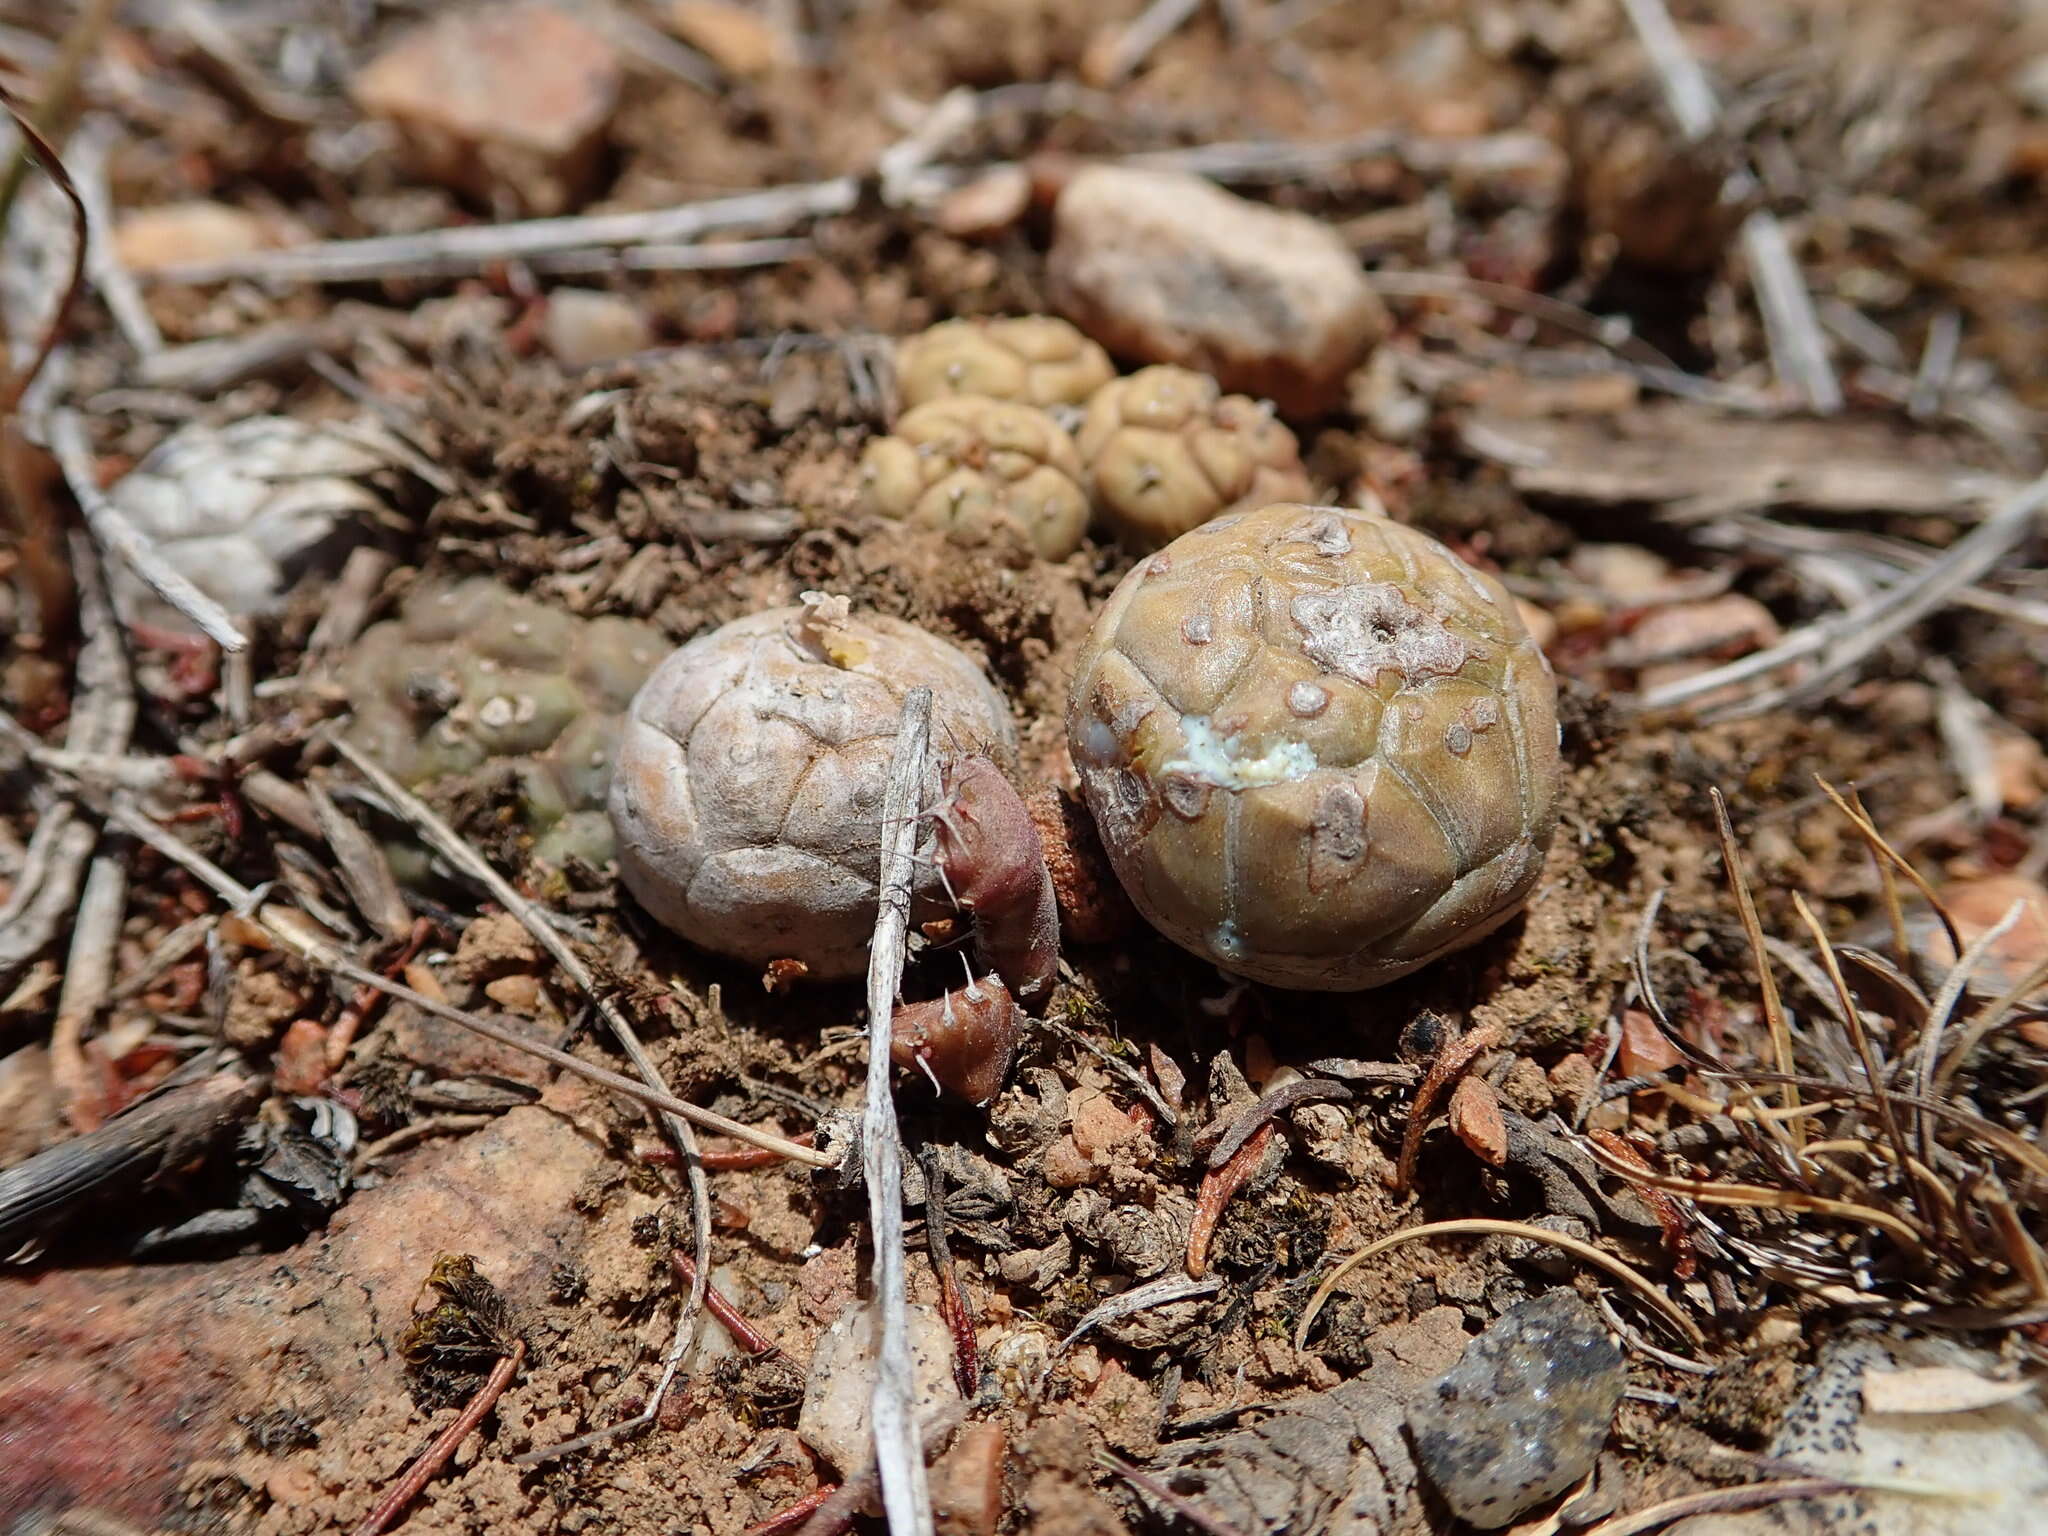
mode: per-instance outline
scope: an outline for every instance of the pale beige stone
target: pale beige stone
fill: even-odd
[[[1273,400],[1289,414],[1312,415],[1342,404],[1347,376],[1386,330],[1386,314],[1357,260],[1336,232],[1313,219],[1241,199],[1196,176],[1128,167],[1092,166],[1073,176],[1059,196],[1047,278],[1058,310],[1111,351],[1134,361],[1181,364],[1213,375],[1225,389]]]

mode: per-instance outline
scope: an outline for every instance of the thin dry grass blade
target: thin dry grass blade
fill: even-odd
[[[1869,816],[1816,774],[1815,782],[1821,790],[1850,820],[1880,863],[1888,865],[1907,878],[1927,902],[1946,931],[1951,945],[1951,953],[1960,955],[1964,949],[1958,928],[1931,885],[1915,866],[1894,848],[1877,829]],[[1902,951],[1903,967],[1911,972],[1910,956]],[[1899,938],[1903,943],[1903,919],[1899,918]]]
[[[1381,1238],[1345,1258],[1326,1277],[1302,1313],[1295,1332],[1295,1348],[1304,1348],[1309,1328],[1336,1287],[1351,1270],[1371,1257],[1408,1241],[1447,1235],[1502,1235],[1519,1237],[1559,1248],[1607,1272],[1630,1287],[1695,1346],[1704,1346],[1705,1336],[1679,1304],[1628,1264],[1597,1248],[1568,1235],[1519,1222],[1482,1218],[1441,1221],[1401,1230]]]
[[[1892,863],[1872,847],[1872,858],[1880,879],[1884,910],[1893,944],[1894,959],[1902,973],[1910,975],[1912,970],[1911,948],[1899,893],[1897,872]],[[1847,798],[1855,813],[1867,824],[1875,826],[1860,798],[1860,790],[1852,783]]]
[[[1634,1183],[1647,1183],[1656,1188],[1681,1195],[1704,1204],[1795,1211],[1874,1226],[1890,1234],[1900,1246],[1924,1262],[1928,1258],[1926,1234],[1902,1218],[1870,1206],[1795,1190],[1685,1178],[1648,1171],[1613,1155],[1589,1139],[1582,1144],[1605,1169]]]
[[[1898,1168],[1909,1170],[1918,1165],[1909,1157],[1904,1136],[1885,1086],[1885,1073],[1864,1028],[1860,1010],[1848,987],[1829,938],[1801,893],[1795,891],[1791,897],[1796,913],[1813,938],[1828,977],[1836,993],[1844,1021],[1866,1073],[1866,1080],[1877,1094],[1877,1110],[1887,1141],[1892,1145]],[[1917,1210],[1921,1198],[1910,1178],[1906,1186]]]
[[[1761,1001],[1779,1073],[1790,1076],[1795,1069],[1790,1035],[1763,936],[1761,924],[1747,882],[1724,797],[1716,786],[1709,791],[1714,810],[1727,876],[1758,971]],[[1783,1097],[1786,1108],[1796,1108],[1800,1102],[1796,1085],[1785,1084]],[[1795,1147],[1804,1141],[1804,1126],[1795,1119],[1787,1132]]]
[[[2038,1176],[2048,1177],[2048,1152],[2033,1142],[1953,1104],[1891,1089],[1893,1102],[1911,1106],[1961,1126],[1971,1136],[2009,1156]],[[1792,1082],[1803,1089],[1825,1095],[1875,1101],[1876,1093],[1852,1085],[1800,1074]],[[1705,1074],[1717,1078],[1745,1078],[1762,1083],[1779,1082],[1779,1074],[1756,1072],[1741,1074],[1714,1072]]]
[[[1986,1036],[2004,1023],[2015,1022],[2026,1016],[2017,1009],[2021,1000],[2048,986],[2048,959],[2044,959],[2002,995],[1972,1018],[1962,1030],[1956,1043],[1943,1058],[1935,1073],[1934,1092],[1936,1097],[1944,1097],[1955,1074]]]

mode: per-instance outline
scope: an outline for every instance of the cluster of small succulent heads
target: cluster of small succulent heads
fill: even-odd
[[[862,497],[870,512],[936,527],[961,544],[1019,544],[1049,562],[1073,555],[1092,521],[1141,557],[1102,609],[1075,662],[1067,721],[1068,783],[1018,789],[1010,709],[969,656],[927,632],[820,593],[699,636],[661,664],[636,696],[623,727],[609,803],[623,882],[648,912],[695,944],[793,976],[844,978],[862,971],[875,911],[882,796],[905,694],[929,687],[940,767],[912,916],[933,934],[962,927],[971,960],[962,983],[897,1011],[895,1057],[977,1104],[1001,1089],[1025,1018],[1054,992],[1062,945],[1114,932],[1110,901],[1234,976],[1290,988],[1341,991],[1380,985],[1488,934],[1524,905],[1552,836],[1559,780],[1554,680],[1504,588],[1434,540],[1369,508],[1315,507],[1292,432],[1266,407],[1185,369],[1153,366],[1121,378],[1102,349],[1060,320],[949,321],[899,346],[900,416],[863,456]]]
[[[573,620],[485,581],[413,595],[398,619],[369,633],[348,677],[359,739],[406,781],[492,766],[509,775],[543,857],[617,861],[624,884],[649,915],[700,948],[764,967],[775,980],[851,978],[865,970],[876,911],[883,797],[907,693],[929,688],[937,769],[920,829],[912,921],[943,953],[916,972],[936,995],[903,1004],[893,1024],[896,1059],[977,1104],[1001,1089],[1026,1020],[1055,991],[1062,945],[1111,938],[1135,914],[1189,952],[1240,978],[1296,989],[1343,991],[1380,985],[1482,937],[1523,906],[1551,841],[1559,779],[1554,680],[1500,583],[1376,508],[1315,507],[1292,432],[1268,408],[1182,368],[1154,366],[1120,378],[1102,349],[1060,320],[1032,318],[942,324],[901,344],[896,374],[904,410],[863,457],[862,496],[871,512],[942,528],[949,539],[1064,561],[1094,522],[1137,557],[1075,656],[1058,782],[1019,787],[1011,707],[970,655],[925,630],[825,594],[737,619],[670,652],[654,629],[622,620]]]
[[[946,321],[900,344],[895,364],[901,410],[890,433],[870,443],[860,469],[864,502],[875,513],[943,530],[960,542],[980,544],[1011,536],[1046,560],[1061,561],[1078,549],[1092,518],[1127,548],[1147,552],[1224,513],[1274,502],[1307,500],[1311,487],[1293,434],[1266,404],[1223,392],[1212,377],[1186,368],[1158,364],[1119,378],[1106,351],[1064,321],[1048,317]]]

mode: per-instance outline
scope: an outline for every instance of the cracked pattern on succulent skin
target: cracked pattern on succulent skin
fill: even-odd
[[[955,542],[972,545],[988,542],[1008,528],[1044,559],[1061,560],[1079,547],[1089,516],[1079,455],[1068,432],[1043,411],[1016,403],[974,395],[935,399],[902,415],[890,435],[873,440],[864,452],[860,474],[863,502],[874,513],[943,531]]]
[[[1310,486],[1294,436],[1268,406],[1242,395],[1224,395],[1211,377],[1186,369],[1159,364],[1103,386],[1089,401],[1087,415],[1076,436],[1097,511],[1122,544],[1139,551],[1153,550],[1219,514],[1308,497]]]
[[[875,614],[847,620],[839,632],[853,643],[837,661],[810,638],[805,608],[787,607],[750,615],[693,640],[665,660],[631,703],[608,801],[625,885],[664,926],[703,948],[753,963],[795,958],[820,980],[861,973],[874,920],[881,801],[904,695],[918,685],[933,689],[933,737],[1011,753],[1015,742],[1004,701],[965,654],[910,624]],[[913,920],[948,911],[934,871],[920,874]]]
[[[1523,904],[1554,829],[1559,776],[1554,680],[1504,590],[1430,538],[1371,512],[1282,504],[1205,523],[1135,568],[1111,597],[1080,656],[1069,710],[1069,744],[1108,856],[1138,909],[1170,939],[1232,972],[1280,986],[1352,991],[1390,981],[1489,933]]]

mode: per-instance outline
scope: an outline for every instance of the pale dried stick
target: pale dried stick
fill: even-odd
[[[711,233],[734,229],[780,229],[811,219],[847,213],[858,203],[861,181],[855,176],[843,176],[819,182],[791,185],[644,212],[570,216],[487,225],[457,226],[419,233],[322,242],[169,267],[154,275],[160,281],[206,283],[242,277],[273,281],[347,282],[372,280],[425,267],[443,274],[478,270],[492,263],[548,257],[598,248],[691,242]]]
[[[145,364],[165,348],[163,337],[140,293],[133,276],[121,260],[112,238],[113,217],[109,186],[108,160],[118,127],[112,118],[97,113],[84,120],[70,144],[69,167],[86,214],[88,276],[123,336]]]
[[[125,651],[106,595],[100,564],[89,540],[74,534],[70,559],[80,593],[81,617],[87,639],[78,658],[76,698],[63,749],[49,749],[5,715],[0,733],[21,744],[29,757],[41,766],[46,755],[76,754],[93,760],[125,754],[135,718],[136,702]],[[99,837],[96,828],[78,817],[75,806],[67,799],[53,802],[43,810],[12,897],[0,910],[0,983],[6,982],[56,938],[66,918],[72,915],[82,876]],[[76,1058],[60,1038],[58,1059]],[[91,937],[111,942],[96,926]],[[74,945],[74,963],[81,959]]]
[[[1584,1536],[1642,1536],[1688,1516],[1747,1511],[1790,1500],[1815,1499],[1851,1491],[1860,1485],[1831,1477],[1818,1476],[1713,1489],[1674,1498],[1627,1515],[1617,1515],[1591,1528]]]
[[[901,1146],[891,1088],[890,1032],[905,962],[919,812],[928,799],[928,752],[932,692],[921,686],[906,694],[882,806],[878,906],[867,974],[868,1052],[861,1139],[874,1259],[874,1296],[881,1313],[880,1353],[871,1403],[871,1420],[887,1525],[900,1536],[932,1536],[934,1528],[922,1448],[913,1406],[915,1383],[910,1347],[903,1232]]]
[[[40,914],[48,929],[25,924],[21,937],[41,949],[69,911],[74,925],[52,1044],[52,1067],[65,1091],[67,1117],[73,1117],[94,1098],[81,1046],[85,1026],[104,1001],[111,983],[114,951],[125,906],[125,866],[108,851],[93,860],[81,906],[73,913],[69,901],[78,888],[78,872],[98,839],[88,824],[64,827],[66,864],[52,867]],[[134,684],[99,560],[90,540],[75,532],[70,542],[85,642],[78,656],[75,712],[66,734],[67,747],[89,756],[121,756],[128,748],[137,711]]]
[[[1106,87],[1121,84],[1129,78],[1164,40],[1184,25],[1200,8],[1201,0],[1152,0],[1151,4],[1116,37],[1108,58],[1100,71],[1100,81],[1091,81]]]
[[[24,866],[12,896],[0,910],[0,985],[11,981],[17,972],[29,964],[55,937],[73,906],[85,866],[98,839],[96,828],[77,817],[76,809],[69,801],[59,801],[46,808],[30,841]]]
[[[193,621],[227,652],[245,650],[247,641],[226,611],[162,558],[148,538],[100,490],[82,415],[66,406],[48,412],[47,441],[97,542],[127,565],[173,607]]]
[[[1639,696],[1642,708],[1666,708],[1822,652],[1813,675],[1707,713],[1728,716],[1757,713],[1812,696],[1909,627],[1953,601],[1983,577],[2033,531],[2039,513],[2048,503],[2048,475],[2034,480],[1994,510],[1982,523],[1925,566],[1851,609],[1797,630],[1776,646]]]
[[[676,1116],[812,1167],[838,1167],[837,1157],[680,1100],[659,1086],[650,1086],[503,1029],[478,1016],[418,992],[351,961],[339,951],[332,938],[302,912],[276,903],[262,904],[262,891],[243,885],[214,862],[145,815],[125,796],[116,795],[103,807],[107,824],[129,833],[187,871],[298,959],[343,979],[372,988],[513,1049],[526,1053],[670,1116]]]
[[[1171,1275],[1114,1295],[1090,1310],[1055,1348],[1055,1354],[1062,1353],[1092,1329],[1145,1310],[1214,1295],[1222,1288],[1222,1279],[1214,1274],[1201,1277]]]
[[[112,984],[114,955],[127,905],[127,853],[104,839],[105,846],[93,857],[74,917],[57,1012],[49,1042],[51,1076],[61,1090],[63,1114],[74,1131],[82,1133],[96,1129],[103,1119],[104,1093],[84,1050],[84,1031],[107,1000]]]
[[[1741,229],[1742,244],[1764,322],[1776,372],[1796,388],[1811,408],[1823,414],[1840,411],[1843,401],[1809,292],[1777,218],[1764,208],[1746,217]],[[1663,91],[1667,105],[1683,137],[1695,143],[1711,134],[1719,123],[1719,105],[1707,77],[1685,43],[1662,0],[1622,0]],[[1746,196],[1754,182],[1745,171],[1732,179],[1723,196]]]

